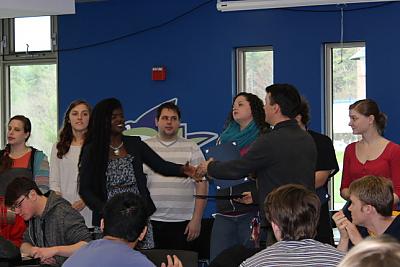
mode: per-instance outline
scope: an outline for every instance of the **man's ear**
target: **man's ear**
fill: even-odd
[[[155,126],[158,127],[158,120],[159,119],[155,118]]]
[[[377,213],[376,208],[374,206],[367,204],[369,205],[365,205],[364,208],[364,212],[368,214],[375,213]]]
[[[147,226],[145,226],[141,234],[139,235],[138,240],[141,241],[143,240],[147,233]]]
[[[275,113],[281,113],[281,109],[279,105],[276,103],[273,105],[273,109]]]
[[[282,234],[280,229],[278,225],[271,221],[271,225],[276,239],[278,240],[276,241],[281,241],[282,239]]]
[[[102,218],[100,222],[100,228],[103,233],[104,231],[104,218]]]
[[[303,115],[299,114],[298,115],[297,114],[295,118],[299,125],[301,126],[302,122],[302,116]]]
[[[30,190],[30,192],[28,194],[29,199],[33,200],[34,201],[37,199],[38,195],[35,190]]]

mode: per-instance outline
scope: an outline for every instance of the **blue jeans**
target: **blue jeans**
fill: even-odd
[[[253,218],[257,215],[256,211],[237,216],[226,216],[217,214],[214,221],[211,235],[210,254],[210,262],[223,251],[226,249],[239,244],[243,245],[249,248],[254,248],[254,242],[250,240],[251,236],[251,222]]]

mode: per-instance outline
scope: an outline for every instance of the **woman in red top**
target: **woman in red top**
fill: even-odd
[[[386,125],[387,118],[385,114],[380,111],[376,102],[370,99],[365,99],[354,102],[349,108],[349,114],[350,120],[349,125],[353,129],[353,134],[357,134],[363,136],[360,141],[352,143],[346,147],[343,164],[343,173],[341,185],[341,195],[344,199],[349,200],[349,187],[352,181],[368,175],[382,176],[388,178],[393,182],[394,192],[394,204],[399,203],[400,189],[400,146],[383,137],[383,132]]]

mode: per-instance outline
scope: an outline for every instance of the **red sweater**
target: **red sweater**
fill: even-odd
[[[343,172],[341,186],[341,190],[350,186],[351,182],[367,175],[371,175],[382,176],[392,180],[394,191],[400,198],[400,145],[396,144],[390,141],[380,156],[374,160],[368,160],[363,164],[357,159],[356,154],[356,141],[347,146],[345,151],[343,163]]]

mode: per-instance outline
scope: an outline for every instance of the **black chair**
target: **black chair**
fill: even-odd
[[[143,254],[152,262],[158,267],[160,266],[162,262],[168,263],[167,262],[167,255],[176,255],[181,261],[184,267],[198,267],[198,253],[193,251],[180,250],[158,249],[150,249],[148,250],[141,250],[139,251]]]

